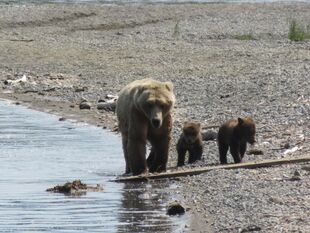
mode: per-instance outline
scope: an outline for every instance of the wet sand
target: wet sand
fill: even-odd
[[[265,151],[263,155],[247,155],[245,160],[254,160],[304,155],[310,154],[309,132],[310,100],[309,92],[310,56],[310,41],[292,42],[287,39],[290,19],[295,19],[306,26],[310,24],[310,3],[275,4],[212,4],[142,5],[51,4],[33,5],[0,5],[0,62],[1,98],[11,99],[39,110],[56,113],[60,116],[84,121],[113,130],[117,123],[114,113],[96,110],[96,102],[109,94],[116,95],[123,86],[134,80],[149,77],[164,81],[168,80],[174,83],[177,103],[173,113],[174,117],[173,142],[170,155],[169,166],[176,166],[175,142],[180,134],[182,123],[187,120],[199,121],[205,125],[217,125],[232,117],[252,116],[257,122],[257,148]],[[190,207],[189,213],[193,220],[184,231],[193,232],[247,232],[254,225],[263,232],[306,232],[309,228],[310,184],[309,173],[304,168],[309,165],[292,165],[252,170],[216,171],[200,176],[180,179],[180,199]],[[196,166],[218,163],[217,142],[205,142],[204,160]],[[84,98],[92,104],[91,110],[80,110],[78,105]],[[16,80],[26,74],[27,79],[25,83],[5,84],[4,80]],[[297,169],[302,177],[300,181],[289,181]],[[290,149],[297,147],[298,151],[285,154],[287,143]],[[251,40],[240,40],[245,35],[250,35]]]

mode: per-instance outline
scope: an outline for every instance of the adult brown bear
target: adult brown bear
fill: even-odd
[[[168,158],[168,153],[170,144],[172,124],[171,110],[175,101],[175,96],[173,92],[173,86],[171,82],[161,82],[151,79],[135,80],[123,88],[120,93],[116,106],[116,111],[119,124],[119,129],[121,133],[126,166],[126,174],[131,173],[137,175],[146,172],[148,166],[150,172],[158,172],[165,171]],[[151,152],[146,162],[146,144],[148,140],[151,145]]]

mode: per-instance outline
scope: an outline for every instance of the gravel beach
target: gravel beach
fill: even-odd
[[[254,4],[245,3],[241,4],[137,4],[128,5],[64,4],[0,4],[0,89],[0,98],[9,99],[42,111],[50,112],[65,118],[72,118],[112,130],[117,126],[116,116],[112,111],[97,110],[98,101],[106,100],[108,95],[116,96],[123,86],[134,80],[148,77],[163,81],[173,81],[177,101],[173,114],[174,118],[173,141],[170,152],[169,167],[176,166],[176,145],[184,120],[196,121],[216,131],[219,125],[229,118],[252,116],[257,124],[257,143],[252,147],[263,151],[263,155],[246,155],[244,161],[292,157],[310,155],[310,40],[294,43],[288,39],[289,23],[293,19],[305,27],[310,26],[310,3],[266,3]],[[178,199],[190,209],[186,212],[192,218],[181,232],[310,232],[310,163],[256,169],[218,170],[197,176],[179,178],[174,182],[179,186]],[[219,163],[216,141],[204,142],[203,160],[193,166],[202,166]],[[87,102],[91,108],[81,110],[79,106],[82,101]]]

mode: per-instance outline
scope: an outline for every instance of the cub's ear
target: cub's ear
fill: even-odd
[[[170,82],[165,82],[164,84],[167,90],[169,91],[173,91],[173,84]]]
[[[201,123],[196,123],[199,128],[201,128]]]
[[[244,123],[244,120],[242,118],[238,118],[238,124],[240,125]]]

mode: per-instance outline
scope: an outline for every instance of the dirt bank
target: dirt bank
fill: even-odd
[[[263,150],[263,155],[247,155],[246,160],[276,158],[310,154],[310,95],[309,91],[310,69],[310,41],[296,43],[288,40],[289,20],[293,18],[305,25],[310,25],[310,3],[284,4],[233,4],[125,5],[66,4],[16,5],[0,5],[0,62],[1,98],[13,99],[41,110],[53,112],[65,117],[74,118],[111,129],[116,126],[116,118],[112,112],[100,111],[96,109],[97,102],[108,94],[116,95],[123,86],[134,80],[149,77],[164,81],[169,80],[174,83],[177,100],[174,116],[173,143],[171,150],[170,166],[176,166],[175,143],[185,120],[199,121],[206,125],[218,125],[228,118],[251,115],[257,123],[257,148]],[[252,170],[216,171],[200,176],[180,179],[180,197],[190,208],[194,221],[183,231],[202,232],[247,232],[253,230],[264,232],[309,232],[310,194],[310,183],[309,172],[304,168],[310,165],[287,165],[282,167]],[[204,159],[199,165],[219,163],[216,142],[205,142]],[[85,99],[92,104],[91,110],[79,110],[79,103]],[[20,79],[26,74],[26,82],[10,83],[4,81]],[[300,173],[301,180],[290,180],[296,170]],[[249,40],[239,40],[244,35],[251,35]]]

